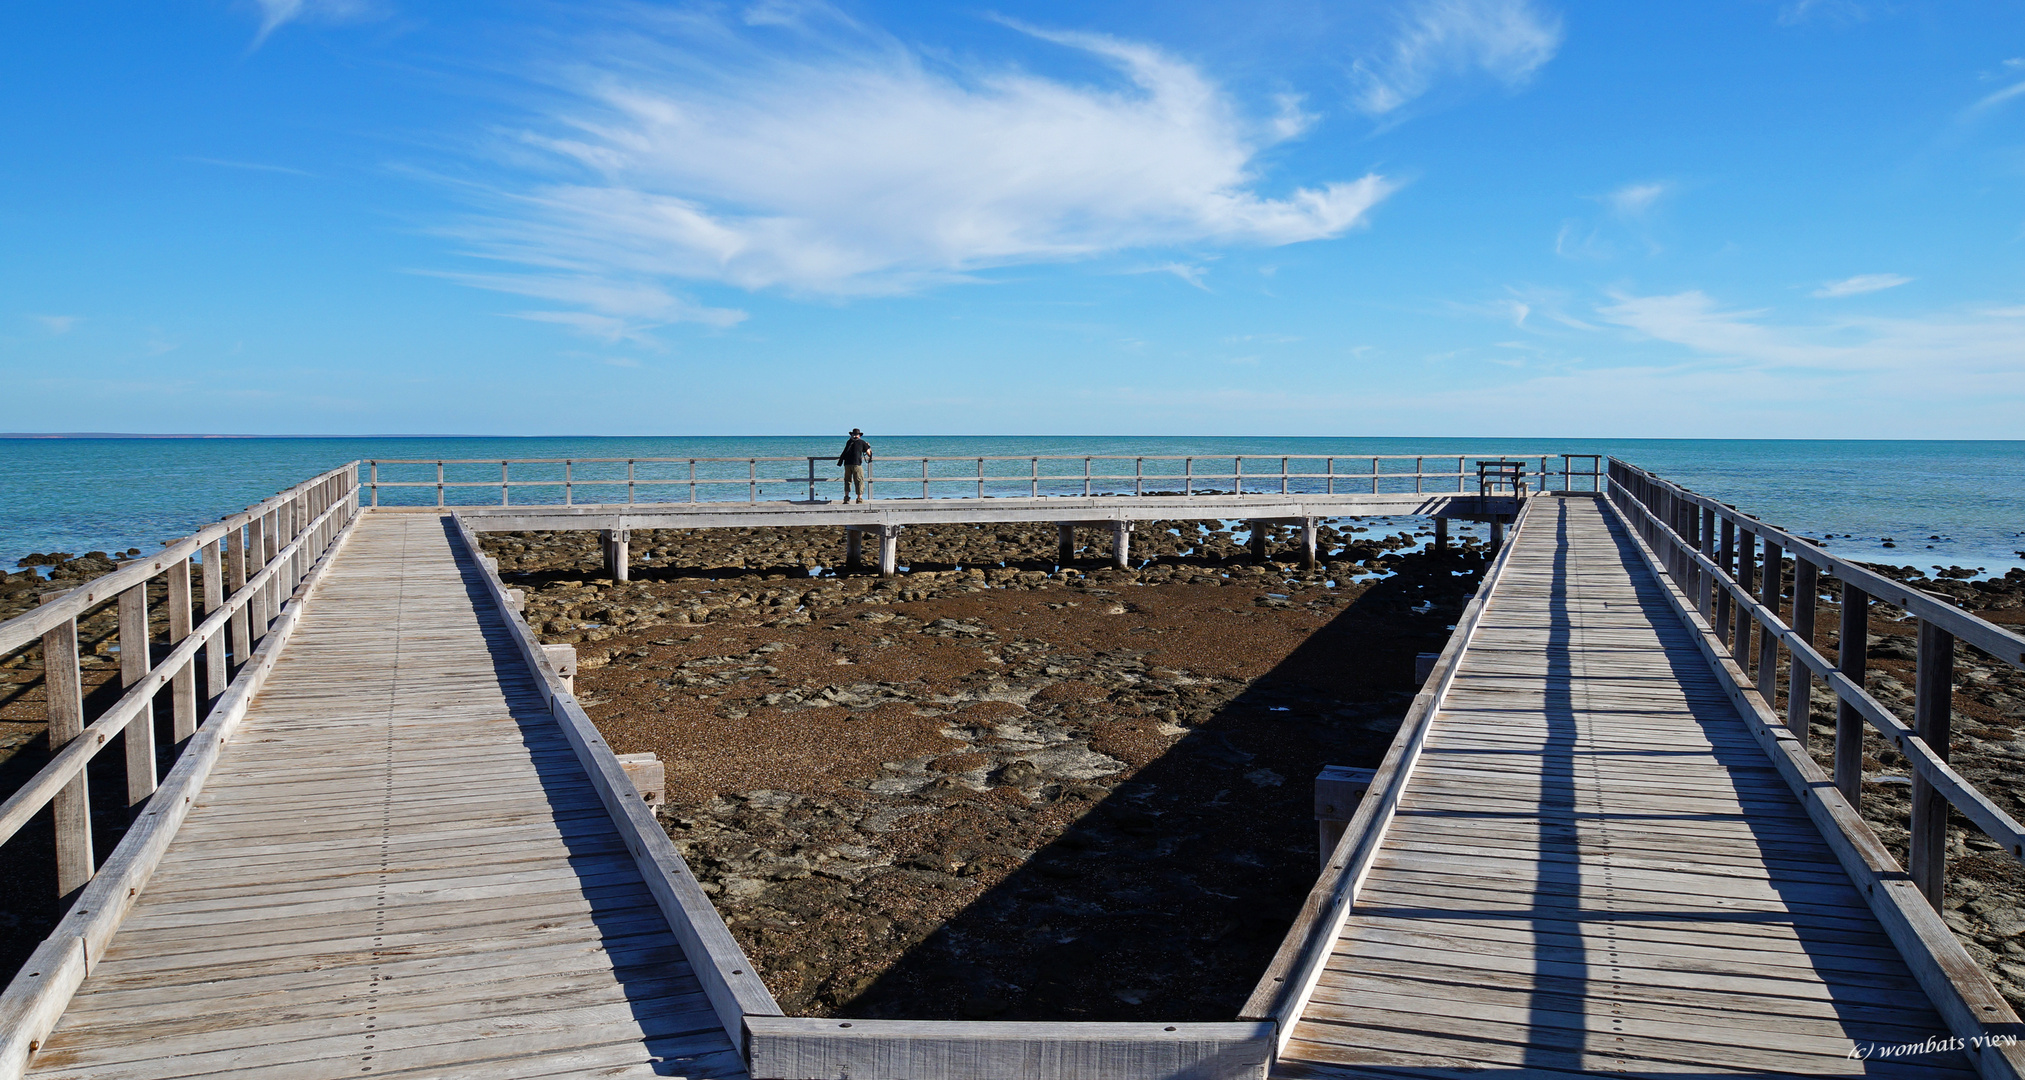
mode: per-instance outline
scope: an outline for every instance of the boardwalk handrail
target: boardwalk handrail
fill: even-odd
[[[1271,1020],[1277,1023],[1276,1048],[1284,1048],[1325,967],[1334,941],[1352,910],[1410,778],[1433,719],[1456,674],[1460,658],[1477,630],[1493,589],[1515,549],[1535,504],[1537,499],[1525,502],[1505,543],[1485,573],[1422,689],[1417,693],[1387,753],[1274,958],[1238,1016],[1245,1020]]]
[[[201,790],[222,748],[275,663],[301,616],[304,602],[345,541],[357,516],[356,462],[331,470],[168,546],[159,556],[122,568],[0,626],[0,642],[12,650],[42,632],[55,757],[0,809],[13,832],[43,804],[55,804],[59,891],[75,894],[70,909],[0,994],[0,1080],[16,1078],[113,935]],[[77,618],[114,597],[121,599],[121,655],[139,657],[126,672],[127,693],[85,730],[76,653]],[[102,865],[93,866],[85,767],[112,734],[146,732],[147,739],[128,738],[128,790],[139,814]],[[168,575],[173,647],[163,660],[150,666],[145,589],[158,572]],[[172,708],[183,751],[156,786],[152,700],[163,686],[174,687]],[[203,552],[206,620],[190,628],[190,558]],[[194,666],[198,649],[205,651],[208,688],[219,692],[200,717],[195,704]],[[247,549],[259,554],[260,570],[245,575]],[[229,662],[238,668],[228,684],[223,676]],[[222,584],[229,574],[234,591],[225,597]]]
[[[1787,727],[1804,748],[1809,737],[1811,678],[1819,675],[1838,700],[1833,757],[1835,786],[1852,807],[1860,804],[1862,776],[1862,724],[1869,723],[1905,757],[1913,776],[1908,872],[1934,909],[1941,909],[1946,873],[1946,824],[1950,805],[2020,861],[2025,861],[2025,827],[1948,765],[1954,641],[1962,641],[2025,671],[2025,638],[1827,551],[1799,537],[1612,457],[1609,466],[1613,502],[1625,512],[1746,673],[1752,672],[1751,628],[1758,626],[1755,691],[1776,715],[1780,649],[1787,656]],[[1908,726],[1866,690],[1867,610],[1872,598],[1896,604],[1919,621],[1914,724]],[[1819,579],[1824,570],[1843,584],[1838,657],[1832,662],[1812,645]],[[1793,558],[1792,623],[1780,618],[1785,555]],[[1762,543],[1762,563],[1753,560]]]
[[[1082,485],[1079,495],[1116,494],[1148,495],[1148,481],[1180,482],[1183,494],[1194,494],[1197,482],[1230,481],[1241,495],[1248,480],[1258,493],[1290,493],[1290,485],[1312,483],[1335,495],[1339,486],[1368,485],[1371,492],[1412,481],[1414,493],[1433,492],[1430,481],[1461,494],[1479,471],[1465,466],[1480,455],[1311,455],[1227,454],[1219,455],[979,455],[876,458],[866,463],[867,492],[875,492],[882,464],[888,472],[887,484],[920,485],[922,499],[931,497],[931,485],[975,485],[975,498],[986,498],[988,485],[1027,487],[1030,497],[1042,496],[1043,486]],[[510,505],[513,488],[563,488],[563,506],[576,505],[577,487],[625,487],[627,505],[636,504],[639,487],[687,487],[691,504],[713,486],[746,486],[749,501],[759,501],[761,484],[806,486],[808,500],[816,500],[816,485],[835,481],[816,472],[834,459],[824,456],[791,457],[692,457],[493,459],[368,459],[364,483],[371,506],[380,506],[380,488],[435,488],[437,506],[449,506],[446,493],[455,488],[498,488],[501,505]],[[1573,490],[1576,481],[1588,480],[1590,490],[1601,490],[1603,454],[1528,454],[1510,456],[1522,462],[1521,476],[1535,478],[1536,490],[1554,490],[1553,478],[1559,477],[1559,490]],[[435,466],[434,480],[381,480],[381,466]],[[449,479],[446,468],[461,465],[499,466],[499,480]],[[514,478],[514,465],[561,465],[561,479]],[[624,477],[580,478],[574,473],[578,465],[625,465]],[[658,477],[638,475],[639,465],[687,466],[687,476]],[[1082,472],[1042,473],[1042,462],[1082,461]],[[934,463],[973,463],[973,473],[932,475]],[[762,467],[790,464],[807,469],[805,475],[762,475]],[[1025,463],[1026,472],[987,472],[989,463]],[[1231,471],[1196,472],[1196,462],[1231,462]],[[1132,462],[1132,471],[1095,472],[1098,463]],[[1245,462],[1279,462],[1277,471],[1246,471]],[[1147,463],[1180,462],[1178,472],[1146,471]],[[1413,471],[1383,471],[1380,462],[1414,462]],[[1368,471],[1337,471],[1337,462],[1370,462]],[[1323,471],[1293,472],[1294,462],[1321,462]],[[709,465],[726,472],[745,465],[744,476],[711,476]],[[1429,470],[1427,462],[1456,461],[1455,471]],[[920,475],[892,475],[892,469],[917,470]]]
[[[0,625],[0,656],[41,641],[51,760],[0,805],[0,844],[11,838],[45,805],[55,804],[58,893],[69,894],[95,874],[89,805],[84,770],[114,735],[124,733],[128,805],[144,803],[158,785],[152,717],[156,694],[169,687],[174,738],[188,740],[227,691],[230,671],[244,667],[310,569],[356,510],[355,462],[321,474],[93,580]],[[77,623],[95,608],[118,602],[122,696],[86,726]],[[167,656],[153,660],[146,591],[156,576],[166,578],[168,607]],[[192,626],[191,558],[201,557],[204,620]],[[200,709],[196,693],[197,653],[203,651],[210,708]],[[250,551],[254,557],[255,572],[248,574]]]

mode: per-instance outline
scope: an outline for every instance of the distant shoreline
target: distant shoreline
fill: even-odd
[[[173,434],[94,432],[36,433],[16,433],[0,432],[0,439],[16,440],[119,439],[140,440],[281,439],[433,439],[514,438],[518,436],[487,436],[452,434],[381,434],[359,435],[321,434],[293,435],[254,434]]]

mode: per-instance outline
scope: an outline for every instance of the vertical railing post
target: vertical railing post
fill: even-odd
[[[1143,484],[1144,474],[1143,470],[1144,460],[1143,456],[1135,459],[1135,496],[1143,495]]]
[[[816,499],[815,486],[815,475],[816,461],[815,457],[808,457],[807,463],[808,500],[813,503]]]
[[[1458,456],[1455,475],[1457,484],[1456,491],[1460,494],[1466,492],[1466,456]]]
[[[1949,761],[1950,747],[1955,640],[1953,635],[1926,619],[1919,626],[1915,694],[1915,733],[1941,761]],[[1913,772],[1908,871],[1911,878],[1936,911],[1941,911],[1946,879],[1948,801],[1919,770]]]
[[[502,460],[501,465],[501,506],[509,505],[509,462]]]
[[[1334,494],[1333,486],[1335,477],[1333,465],[1334,461],[1333,457],[1326,459],[1325,468],[1325,490],[1327,494],[1332,495]],[[1417,481],[1416,490],[1419,490]]]
[[[226,533],[226,567],[225,594],[229,596],[238,594],[248,580],[245,534],[252,527],[250,520],[242,525],[233,525]],[[243,667],[251,653],[251,603],[242,603],[235,608],[230,618],[230,636],[229,649],[232,655],[234,668]],[[212,691],[214,696],[224,688],[222,683]]]
[[[191,564],[187,557],[173,562],[167,570],[168,602],[167,644],[172,648],[189,637],[194,627]],[[179,744],[194,734],[196,725],[196,673],[194,658],[181,666],[172,676],[171,699],[173,738]]]
[[[256,578],[265,564],[263,555],[265,548],[263,535],[265,524],[264,516],[257,513],[249,517],[246,527],[246,569],[248,578]],[[246,608],[249,618],[249,638],[246,656],[250,657],[254,643],[265,635],[268,623],[265,617],[265,587],[253,589],[247,600]]]
[[[1796,552],[1791,626],[1801,640],[1813,647],[1817,620],[1818,567]],[[1788,672],[1788,727],[1796,736],[1803,747],[1807,746],[1810,735],[1812,672],[1789,651]]]
[[[369,461],[371,484],[371,506],[376,507],[380,506],[378,488],[379,484],[378,471],[378,461]]]
[[[977,459],[977,492],[980,499],[984,497],[985,491],[985,474],[984,470],[985,460],[982,456]]]
[[[1038,498],[1038,457],[1031,458],[1031,495]]]
[[[635,463],[633,459],[628,459],[626,463],[627,491],[627,505],[633,505],[635,501]]]
[[[564,483],[565,491],[565,506],[573,506],[573,462],[567,458],[564,462],[565,468],[565,479]],[[811,477],[811,491],[813,491],[813,477]]]
[[[1290,458],[1283,456],[1281,466],[1281,494],[1288,494],[1289,470],[1289,464]]]
[[[1755,550],[1757,536],[1740,525],[1737,531],[1737,564],[1736,579],[1743,598],[1752,595],[1757,589]],[[1752,643],[1751,632],[1754,621],[1746,605],[1740,601],[1735,607],[1730,650],[1737,663],[1749,675],[1751,668],[1750,648]]]
[[[150,665],[150,649],[147,595],[148,582],[144,580],[122,592],[118,598],[118,634],[120,645],[120,675],[122,687],[130,687],[147,676]],[[153,706],[151,702],[126,725],[122,735],[125,757],[128,806],[134,806],[144,801],[157,788]]]
[[[222,607],[226,593],[223,548],[220,540],[213,540],[202,549],[202,567],[203,611],[207,618]],[[215,698],[222,693],[227,681],[227,661],[229,645],[226,630],[221,629],[204,644],[206,679],[205,691],[207,701]]]
[[[1783,581],[1782,562],[1783,548],[1768,537],[1763,545],[1762,589],[1761,600],[1775,617],[1779,615]],[[1768,707],[1776,710],[1778,640],[1768,627],[1760,627],[1758,685]]]
[[[1838,670],[1860,689],[1866,684],[1869,595],[1844,580],[1842,588],[1838,651]],[[1852,704],[1838,695],[1834,755],[1834,778],[1837,787],[1852,807],[1860,804],[1862,777],[1862,753],[1865,719]]]
[[[1235,493],[1240,496],[1244,493],[1242,483],[1244,476],[1242,469],[1243,456],[1234,456],[1234,469]]]
[[[76,617],[71,617],[42,636],[44,681],[47,706],[47,746],[52,754],[82,734],[84,719]],[[52,800],[55,836],[58,895],[68,895],[89,881],[95,870],[86,769],[79,771]],[[62,594],[53,594],[43,602],[59,598]]]
[[[1720,541],[1717,557],[1718,565],[1725,575],[1735,580],[1737,574],[1735,554],[1736,544],[1736,525],[1729,517],[1723,517],[1720,524]],[[1715,627],[1717,637],[1727,645],[1732,642],[1731,629],[1732,597],[1727,587],[1718,587],[1716,604]]]
[[[925,500],[929,498],[929,460],[925,456],[921,461],[922,498]]]
[[[748,458],[749,472],[749,503],[757,503],[757,489],[756,458]],[[630,503],[631,486],[629,480],[629,501]]]
[[[438,499],[437,504],[439,508],[445,506],[444,469],[443,461],[436,461],[436,488]]]
[[[696,472],[697,464],[695,459],[690,459],[688,463],[689,467],[689,484],[690,500],[692,504],[697,502],[697,477]]]
[[[1371,460],[1371,474],[1370,485],[1372,494],[1377,494],[1379,491],[1379,458],[1374,456]]]
[[[1418,494],[1423,492],[1424,457],[1416,457],[1415,474],[1415,493]]]
[[[1184,494],[1192,495],[1192,457],[1184,457]]]
[[[1085,469],[1084,476],[1084,496],[1087,497],[1092,494],[1091,481],[1091,458],[1086,456],[1084,460]]]

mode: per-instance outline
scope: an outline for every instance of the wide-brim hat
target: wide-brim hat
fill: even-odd
[[[863,431],[854,427],[848,434],[855,435],[861,435]]]

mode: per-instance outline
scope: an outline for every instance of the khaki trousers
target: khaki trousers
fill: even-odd
[[[844,498],[849,499],[851,495],[853,485],[855,482],[857,495],[861,502],[865,496],[865,477],[863,463],[857,464],[846,464],[844,476]]]

